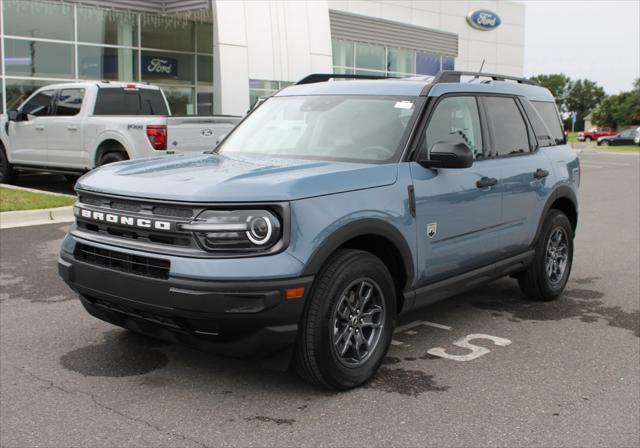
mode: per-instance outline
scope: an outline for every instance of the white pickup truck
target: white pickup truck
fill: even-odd
[[[9,111],[0,121],[0,183],[10,183],[20,171],[50,171],[76,176],[97,166],[122,160],[161,155],[212,150],[230,130],[240,121],[239,117],[221,116],[171,117],[168,104],[162,90],[156,86],[133,83],[89,82],[79,82],[50,85],[40,88],[27,98],[18,109]]]

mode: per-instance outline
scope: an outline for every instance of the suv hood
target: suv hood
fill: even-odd
[[[77,182],[76,189],[125,196],[144,198],[194,202],[239,202],[292,200],[388,185],[394,183],[397,177],[397,164],[371,164],[256,157],[248,157],[212,154],[166,156],[121,162],[101,167],[85,175]]]

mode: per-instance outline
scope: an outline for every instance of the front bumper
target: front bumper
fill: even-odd
[[[192,345],[205,350],[241,358],[270,356],[293,344],[297,335],[298,322],[303,310],[305,296],[286,300],[286,289],[304,287],[306,296],[314,277],[304,277],[282,280],[246,281],[235,281],[229,282],[187,279],[170,276],[166,279],[153,278],[119,271],[81,261],[63,250],[58,261],[59,273],[66,283],[80,295],[81,302],[88,312],[99,319],[160,339]]]

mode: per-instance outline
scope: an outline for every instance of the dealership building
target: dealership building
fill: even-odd
[[[483,71],[522,76],[524,45],[524,4],[511,1],[237,0],[1,0],[1,103],[3,111],[14,109],[36,88],[53,83],[80,80],[103,80],[152,83],[163,87],[174,114],[187,115],[233,114],[242,116],[259,97],[269,95],[311,73],[366,74],[392,76],[431,75],[442,69],[479,70],[483,63]]]

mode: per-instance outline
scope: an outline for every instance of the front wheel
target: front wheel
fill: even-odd
[[[350,249],[339,251],[329,259],[316,279],[307,300],[297,343],[295,365],[300,376],[313,384],[326,388],[343,390],[355,387],[367,381],[378,369],[388,349],[393,333],[396,300],[394,283],[388,270],[381,260],[368,252]]]
[[[591,143],[592,139],[590,137],[586,137],[585,140],[585,142],[590,143]]]
[[[522,291],[529,299],[536,301],[549,301],[557,299],[564,289],[568,280],[572,266],[574,237],[573,229],[569,220],[565,214],[559,210],[551,209],[546,218],[535,246],[535,256],[531,265],[519,275],[519,284]]]
[[[609,146],[609,142],[607,140],[603,140],[600,142],[598,142],[598,146]]]

